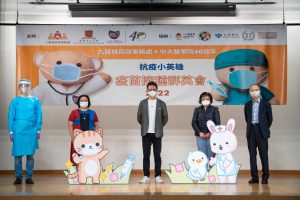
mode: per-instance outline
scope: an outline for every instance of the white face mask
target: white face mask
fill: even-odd
[[[210,105],[210,101],[208,100],[204,100],[200,103],[204,106],[206,106]]]
[[[251,91],[250,94],[251,97],[255,98],[260,97],[260,91]]]
[[[29,90],[29,88],[27,87],[22,87],[20,88],[21,94],[28,94]]]
[[[155,97],[157,93],[156,91],[149,91],[148,93],[150,97]]]
[[[88,102],[81,102],[79,103],[80,107],[86,108],[87,106],[88,108]]]

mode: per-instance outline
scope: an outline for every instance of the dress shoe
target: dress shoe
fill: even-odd
[[[268,184],[268,180],[267,179],[263,179],[261,183],[262,184]]]
[[[29,179],[26,179],[26,184],[34,184],[34,182],[31,178],[27,178]]]
[[[20,178],[16,178],[13,184],[16,185],[22,184],[22,179]]]
[[[259,181],[255,179],[251,179],[250,181],[249,179],[249,184],[258,184],[259,182]]]

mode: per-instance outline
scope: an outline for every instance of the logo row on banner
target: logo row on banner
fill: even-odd
[[[217,45],[221,42],[224,44],[255,44],[260,45],[264,44],[271,45],[285,45],[287,41],[281,38],[286,38],[286,27],[283,25],[238,25],[198,25],[194,26],[182,25],[150,25],[128,26],[117,26],[65,25],[51,25],[46,28],[43,26],[30,25],[26,26],[18,26],[18,31],[22,34],[18,34],[17,45],[115,45],[191,45]]]

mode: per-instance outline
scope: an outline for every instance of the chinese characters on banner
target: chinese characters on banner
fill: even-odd
[[[247,88],[250,84],[257,83],[264,87],[263,98],[279,104],[286,104],[286,70],[287,66],[286,53],[286,26],[282,25],[145,25],[121,25],[117,26],[105,25],[101,26],[91,25],[59,25],[45,26],[41,25],[27,26],[18,25],[17,30],[17,78],[29,78],[32,82],[32,94],[40,99],[43,105],[74,105],[78,96],[84,94],[90,95],[94,105],[138,105],[139,101],[146,97],[146,86],[149,81],[156,81],[159,87],[158,96],[169,105],[197,105],[199,95],[205,91],[211,92],[215,90],[214,104],[221,105],[243,105],[249,98]]]

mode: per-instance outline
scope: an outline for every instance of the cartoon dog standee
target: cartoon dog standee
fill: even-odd
[[[203,152],[199,151],[193,151],[195,152],[190,152],[188,158],[188,163],[190,167],[190,168],[188,171],[187,176],[195,183],[196,183],[200,180],[203,181],[207,175],[207,167],[208,159],[206,155]]]
[[[77,169],[79,178],[79,183],[84,184],[87,182],[87,177],[92,177],[94,183],[98,183],[100,182],[99,178],[101,170],[100,160],[108,154],[109,150],[104,148],[103,144],[102,133],[101,129],[94,131],[82,131],[76,128],[73,132],[75,137],[74,142],[74,148],[77,153],[74,153],[72,156],[74,161],[77,165]]]
[[[233,132],[235,125],[235,120],[229,119],[226,126],[221,125],[215,126],[214,122],[210,120],[207,122],[207,126],[211,134],[210,143],[212,152],[216,153],[216,156],[211,158],[209,162],[211,166],[216,165],[217,174],[219,178],[220,183],[236,183],[236,179],[238,171],[233,157],[231,153],[237,148],[237,138]]]
[[[88,95],[92,95],[106,88],[111,81],[111,76],[102,72],[103,64],[102,60],[100,58],[90,57],[83,53],[78,51],[55,51],[51,52],[45,52],[37,53],[34,58],[34,63],[38,66],[39,70],[46,81],[41,83],[34,88],[31,95],[38,97],[43,105],[73,105],[76,103],[77,97],[83,94]]]

